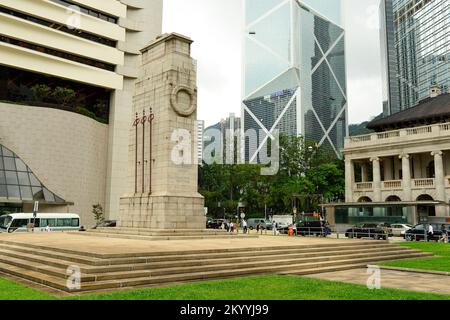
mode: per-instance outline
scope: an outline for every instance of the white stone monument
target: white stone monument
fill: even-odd
[[[196,71],[196,63],[190,56],[191,39],[181,35],[172,33],[162,35],[142,50],[142,63],[136,84],[133,108],[136,120],[131,128],[129,153],[130,163],[130,193],[121,198],[118,227],[146,228],[158,230],[205,229],[204,199],[198,192],[198,169],[196,148],[197,106]]]

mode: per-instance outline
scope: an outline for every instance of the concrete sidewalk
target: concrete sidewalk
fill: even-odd
[[[423,273],[409,272],[389,270],[385,270],[381,269],[381,288],[389,288],[430,293],[450,295],[450,277],[448,276],[427,274]],[[342,271],[309,275],[307,277],[312,278],[357,284],[366,285],[370,274],[367,273],[367,269],[357,269]]]

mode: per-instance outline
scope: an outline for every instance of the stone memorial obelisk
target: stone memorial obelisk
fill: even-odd
[[[133,109],[136,119],[130,120],[130,146],[129,151],[130,193],[121,198],[118,227],[145,228],[157,230],[205,229],[204,199],[198,192],[198,174],[196,146],[197,109],[196,64],[190,55],[191,39],[178,34],[163,34],[142,50],[142,63],[136,84]]]

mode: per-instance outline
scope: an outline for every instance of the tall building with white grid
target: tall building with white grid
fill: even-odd
[[[277,130],[282,134],[303,136],[305,140],[316,143],[322,147],[332,149],[340,157],[345,137],[348,133],[347,118],[346,66],[345,53],[345,32],[342,25],[340,0],[245,0],[244,71],[242,113],[242,127],[245,131],[253,129],[258,132],[258,141],[242,140],[241,152],[245,150],[243,157],[247,161],[258,161],[260,153],[269,139],[274,139],[273,133]]]

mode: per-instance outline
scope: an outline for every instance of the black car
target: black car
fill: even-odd
[[[433,236],[430,238],[428,235],[428,223],[421,223],[423,224],[418,224],[413,227],[405,232],[405,239],[408,241],[419,241],[424,240],[437,241],[441,238],[442,234],[441,228],[442,224],[435,223],[431,223],[431,224],[433,228]],[[450,229],[450,224],[444,224],[447,232],[448,234]]]
[[[304,221],[297,224],[297,234],[299,235],[306,236],[310,235],[315,236],[325,236],[326,232],[324,222],[320,221]]]
[[[215,219],[213,220],[208,220],[206,226],[207,229],[220,229],[225,222],[226,225],[227,221],[223,219]]]
[[[362,223],[354,226],[346,231],[345,236],[348,238],[367,238],[380,239],[387,240],[392,233],[389,224],[366,223]]]

